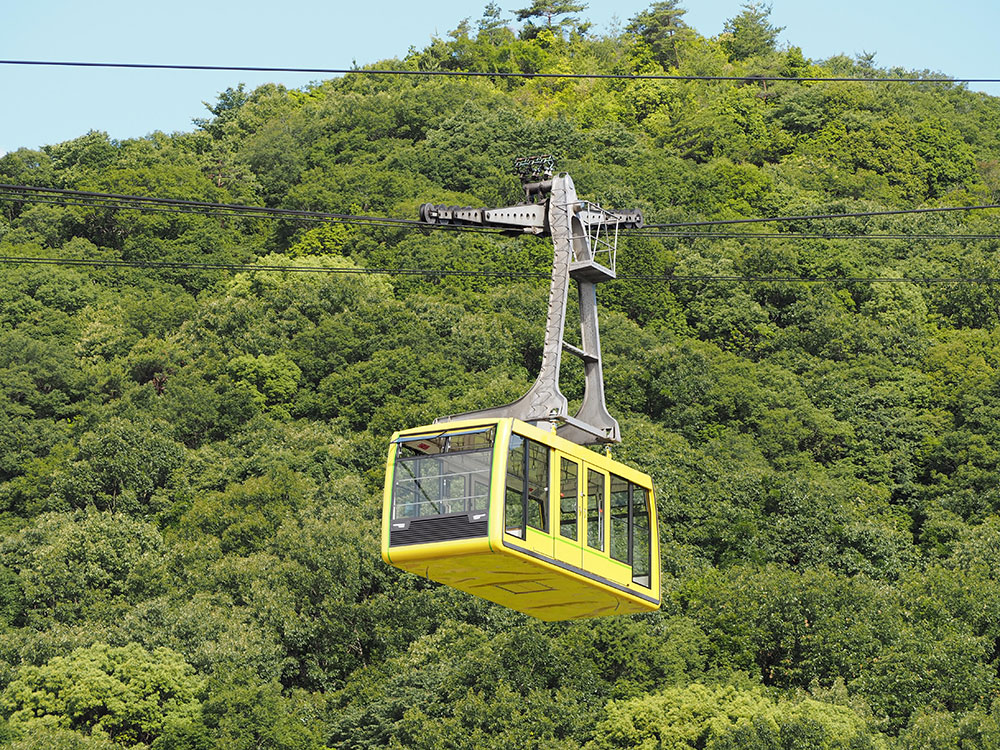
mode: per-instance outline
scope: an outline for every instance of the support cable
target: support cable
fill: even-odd
[[[69,207],[101,208],[115,210],[132,210],[155,213],[198,214],[217,217],[283,219],[364,226],[382,226],[425,230],[432,227],[418,220],[267,207],[132,195],[6,184],[0,183],[0,202],[21,202]],[[499,231],[491,228],[454,225],[441,225],[452,230],[494,234]]]
[[[917,214],[924,214],[979,210],[1000,209],[999,203],[968,206],[955,206],[884,210],[878,211],[779,216],[769,217],[695,221],[647,224],[639,231],[704,226],[716,226],[811,220],[824,220]]]
[[[523,271],[502,271],[414,268],[369,268],[304,266],[250,263],[213,263],[73,258],[0,255],[0,265],[38,265],[104,268],[186,270],[217,270],[235,272],[269,272],[446,277],[471,277],[525,279],[550,279],[550,273]],[[1000,284],[1000,277],[950,276],[888,277],[867,276],[826,277],[725,275],[623,274],[605,283],[635,282],[658,283],[685,283],[812,284],[901,283],[927,285],[946,284],[966,284],[989,285]]]
[[[1000,83],[1000,78],[904,77],[840,77],[751,75],[747,76],[724,76],[669,74],[583,73],[560,73],[491,71],[428,70],[290,67],[133,63],[38,60],[0,60],[0,65],[154,70],[247,72],[272,73],[344,75],[349,74],[395,76],[516,78],[531,79],[599,79],[632,80],[709,81],[726,81],[750,83],[781,82],[835,82],[933,84],[979,83]]]
[[[431,224],[418,220],[256,206],[110,193],[0,183],[0,201],[18,201],[56,205],[147,211],[155,211],[157,206],[180,212],[247,218],[279,218],[364,225],[394,226],[426,230],[439,229],[493,233],[503,233],[502,229],[455,224]],[[970,206],[953,206],[859,212],[798,215],[648,224],[639,229],[621,230],[621,236],[684,237],[795,238],[794,233],[752,234],[721,234],[670,232],[658,231],[666,230],[748,224],[855,218],[1000,209],[1000,204],[983,204]],[[835,235],[823,234],[810,235],[802,234],[803,238],[861,239],[870,237],[884,239],[907,239],[919,236],[903,234],[880,237],[857,233],[840,233]],[[920,238],[950,238],[995,239],[995,235],[940,235],[925,233]]]

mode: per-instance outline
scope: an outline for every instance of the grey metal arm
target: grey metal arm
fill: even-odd
[[[421,219],[429,223],[462,224],[497,227],[552,237],[554,252],[542,362],[536,381],[524,396],[508,405],[439,418],[437,422],[483,417],[513,417],[542,426],[555,424],[558,434],[578,444],[617,443],[621,440],[618,422],[608,412],[605,400],[595,284],[615,278],[615,251],[618,229],[641,226],[642,217],[639,211],[611,212],[579,200],[571,177],[563,172],[547,180],[525,185],[528,197],[545,198],[545,203],[527,203],[504,208],[491,209],[424,204],[420,210]],[[567,400],[558,387],[562,351],[578,356],[584,362],[585,388],[582,406],[574,417],[569,415]],[[578,282],[582,349],[566,343],[564,334],[570,278]]]

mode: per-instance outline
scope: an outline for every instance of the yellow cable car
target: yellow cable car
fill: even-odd
[[[552,157],[530,157],[516,161],[524,184],[526,202],[506,208],[486,209],[425,204],[419,212],[427,224],[471,224],[552,237],[555,252],[540,373],[528,393],[511,404],[439,419],[435,425],[395,433],[389,452],[383,505],[382,556],[387,563],[548,621],[656,610],[659,606],[659,552],[651,477],[581,446],[620,442],[620,427],[605,405],[595,284],[615,278],[617,230],[642,225],[639,211],[612,212],[579,200],[569,174],[555,174]],[[563,350],[583,360],[585,386],[578,413],[570,417],[567,398],[559,390],[560,361]],[[580,347],[564,341],[569,280],[576,279],[579,295]]]
[[[388,458],[383,508],[382,557],[390,564],[547,621],[651,611],[659,608],[659,552],[651,477],[543,429],[513,418],[474,418],[401,431],[393,436]]]

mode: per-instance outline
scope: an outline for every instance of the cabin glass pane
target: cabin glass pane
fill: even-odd
[[[633,540],[632,559],[633,581],[648,588],[651,586],[651,526],[649,508],[649,493],[647,489],[636,485],[632,485],[632,494]]]
[[[525,439],[518,435],[511,434],[507,465],[505,497],[505,529],[507,533],[524,538],[524,499],[525,477]]]
[[[393,484],[392,519],[408,519],[468,512],[488,509],[491,476],[494,430],[490,428],[453,436],[446,433],[432,436],[422,436],[398,442]]]
[[[549,529],[549,515],[548,511],[549,497],[549,449],[544,445],[528,440],[528,491],[527,495],[528,515],[527,522],[528,526],[547,533]]]
[[[629,507],[629,482],[615,475],[611,475],[610,490],[610,522],[611,526],[610,549],[610,555],[613,559],[628,563]]]
[[[605,477],[602,473],[588,469],[587,492],[587,543],[589,547],[604,551],[604,509]]]
[[[578,520],[579,468],[578,464],[565,458],[560,458],[560,536],[576,541],[578,537]]]

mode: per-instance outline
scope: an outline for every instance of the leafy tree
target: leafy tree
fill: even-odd
[[[246,383],[253,391],[260,405],[274,406],[288,403],[294,395],[301,377],[301,370],[284,354],[276,355],[260,355],[256,357],[245,355],[235,358],[230,364],[235,383]]]
[[[964,628],[956,627],[940,632],[929,632],[923,628],[915,628],[882,654],[877,663],[851,683],[851,687],[868,700],[875,715],[885,719],[890,730],[896,732],[903,728],[909,718],[922,709],[930,707],[958,713],[969,711],[990,703],[996,692],[997,675],[987,661],[987,650],[992,647],[986,640],[975,637]]]
[[[950,750],[954,748],[966,748],[973,750],[990,747],[1000,740],[1000,725],[998,725],[995,708],[988,712],[979,710],[962,713],[952,713],[927,709],[919,712],[913,716],[909,725],[899,735],[899,747],[903,750],[915,750],[919,748],[938,748]]]
[[[775,27],[769,23],[771,7],[757,2],[751,2],[742,4],[743,11],[725,22],[723,35],[720,41],[730,60],[741,61],[754,56],[761,56],[774,51],[777,37],[784,27]]]
[[[679,7],[680,0],[665,0],[660,2],[655,2],[646,10],[639,13],[630,20],[626,30],[638,36],[649,49],[656,61],[665,68],[677,67],[682,63],[678,47],[678,38],[683,35],[688,27],[682,19],[687,10]]]
[[[534,18],[545,17],[547,27],[552,28],[552,18],[556,16],[580,12],[586,9],[586,4],[573,3],[568,0],[534,0],[531,7],[515,11],[519,21]]]
[[[571,0],[533,0],[531,7],[514,11],[518,20],[530,20],[525,30],[530,34],[536,30],[530,19],[545,17],[546,21],[546,29],[553,30],[553,17],[584,11],[587,6],[583,3],[576,3]],[[559,28],[576,26],[579,32],[584,31],[589,24],[581,26],[575,17],[568,17],[559,20],[557,24]]]
[[[122,746],[115,743],[106,737],[99,735],[86,735],[77,731],[55,727],[33,726],[30,732],[4,743],[4,747],[13,750],[116,750]]]
[[[163,585],[162,539],[155,527],[120,514],[103,513],[90,510],[71,513],[50,513],[39,516],[22,530],[7,537],[1,545],[8,584],[16,593],[12,603],[17,602],[15,621],[36,623],[39,627],[48,622],[74,622],[86,617],[93,621],[115,617],[130,603],[160,590]]]
[[[807,688],[814,680],[827,685],[838,679],[864,679],[870,664],[880,659],[884,650],[900,636],[903,626],[899,604],[892,590],[863,576],[847,577],[822,568],[796,573],[774,565],[761,567],[737,565],[725,573],[710,572],[690,577],[678,590],[679,609],[705,631],[716,650],[709,658],[711,663],[756,674],[769,686]]]
[[[868,728],[865,719],[847,707],[824,703],[808,698],[798,701],[771,697],[761,688],[751,685],[728,685],[710,686],[694,683],[688,687],[676,688],[626,701],[613,701],[608,706],[608,716],[598,726],[595,740],[587,745],[588,750],[650,746],[655,742],[664,747],[683,749],[704,747],[713,750],[736,748],[767,749],[777,747],[801,750],[808,748],[889,748],[886,738]]]
[[[301,691],[290,696],[283,695],[277,683],[259,684],[239,672],[218,678],[207,686],[203,715],[205,724],[214,739],[214,747],[223,747],[245,750],[266,747],[276,750],[318,750],[324,746],[319,718],[320,704]]]
[[[179,654],[165,647],[150,652],[136,645],[120,647],[97,644],[52,659],[42,666],[25,666],[0,696],[0,705],[14,730],[30,734],[36,728],[60,727],[107,738],[124,747],[144,746],[154,742],[163,734],[176,736],[178,724],[184,722],[191,726],[198,723],[201,703],[198,697],[204,684]]]
[[[140,515],[149,512],[157,491],[169,484],[173,471],[180,466],[183,459],[182,447],[170,439],[155,433],[157,425],[139,424],[130,421],[111,419],[104,427],[101,433],[88,432],[81,436],[79,453],[76,460],[55,483],[54,491],[70,507],[82,508],[93,505],[102,510],[119,511]]]
[[[91,131],[85,135],[75,139],[43,148],[50,158],[52,165],[61,175],[61,183],[68,187],[77,185],[88,173],[108,168],[112,165],[116,157],[119,144],[111,140],[105,132]]]
[[[498,32],[505,27],[507,20],[502,18],[503,10],[500,6],[493,2],[489,2],[484,9],[483,15],[478,24],[479,35],[484,35],[491,41],[496,41],[498,37]]]
[[[250,94],[246,92],[244,84],[240,83],[235,89],[231,87],[220,93],[216,104],[203,103],[206,108],[213,115],[213,119],[196,118],[192,121],[196,126],[205,130],[216,138],[221,138],[225,130],[226,122],[233,119],[240,108],[250,100]]]

